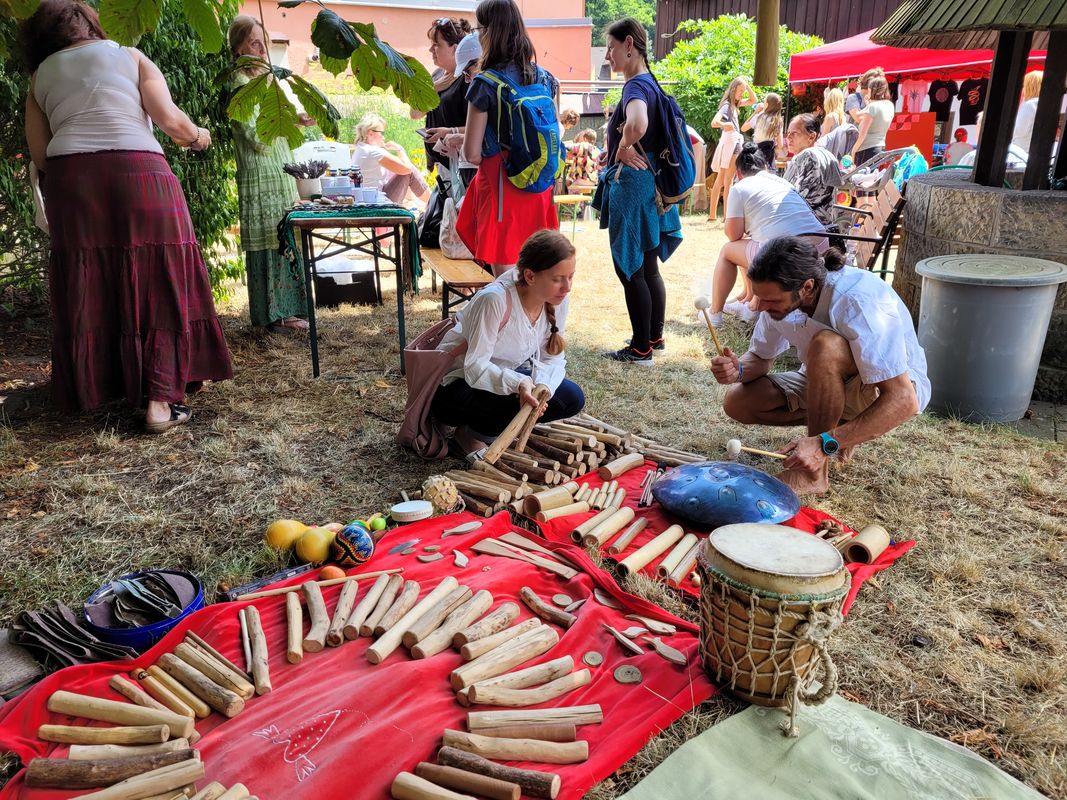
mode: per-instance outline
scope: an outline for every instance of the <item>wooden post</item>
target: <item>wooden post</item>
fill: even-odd
[[[757,7],[756,53],[753,80],[757,86],[774,86],[778,81],[779,35],[779,0],[759,0]]]
[[[562,784],[561,777],[557,774],[500,765],[478,755],[451,747],[445,746],[439,750],[437,760],[439,764],[446,765],[506,781],[517,783],[526,795],[553,800],[558,796]]]
[[[1049,189],[1048,176],[1056,135],[1067,74],[1067,31],[1060,30],[1049,33],[1049,39],[1037,109],[1023,182],[1022,189]],[[1061,136],[1061,154],[1063,148]]]
[[[998,188],[1002,186],[1006,170],[1006,159],[1013,132],[1024,75],[1026,70],[1033,33],[1029,31],[1001,31],[998,36],[991,72],[975,162],[974,181],[980,185]]]
[[[29,762],[25,775],[26,786],[40,788],[80,789],[104,787],[160,767],[182,762],[195,757],[197,752],[187,748],[183,750],[155,753],[119,758],[108,758],[97,760],[72,760],[65,758],[34,758]]]

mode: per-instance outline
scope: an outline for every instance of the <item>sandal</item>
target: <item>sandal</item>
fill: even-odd
[[[309,324],[307,320],[298,317],[292,316],[276,322],[273,324],[278,327],[304,331],[309,330]]]
[[[150,423],[146,421],[144,427],[145,433],[152,434],[160,434],[180,425],[183,425],[191,420],[191,410],[188,406],[177,403],[170,403],[171,416],[169,420]]]

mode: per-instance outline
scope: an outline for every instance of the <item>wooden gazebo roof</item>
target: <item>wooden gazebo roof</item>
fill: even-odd
[[[903,4],[885,20],[872,37],[875,42],[891,46],[960,49],[994,49],[1001,31],[1033,32],[1032,48],[1046,49],[1049,31],[1067,30],[1067,0],[906,0]]]

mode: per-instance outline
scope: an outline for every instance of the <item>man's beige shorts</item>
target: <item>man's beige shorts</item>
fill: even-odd
[[[806,393],[807,378],[805,374],[797,371],[769,373],[765,376],[784,394],[789,411],[807,410]],[[851,420],[871,405],[879,395],[877,386],[863,384],[859,376],[854,376],[845,383],[845,405],[843,415],[844,420]]]

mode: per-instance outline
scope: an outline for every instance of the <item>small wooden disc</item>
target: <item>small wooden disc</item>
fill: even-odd
[[[623,684],[635,684],[640,683],[642,679],[642,675],[639,669],[631,665],[626,664],[619,667],[614,671],[613,675],[616,681]]]
[[[565,594],[559,593],[552,596],[552,600],[558,607],[565,608],[569,606],[574,602],[572,598]]]
[[[602,654],[596,651],[589,651],[582,657],[582,661],[588,666],[595,667],[601,665],[604,661]]]

